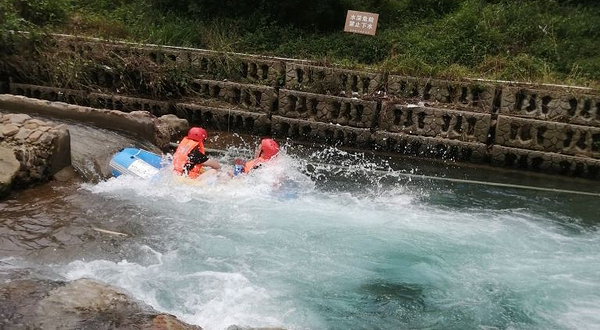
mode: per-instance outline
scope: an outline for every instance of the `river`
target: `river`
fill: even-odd
[[[2,263],[53,271],[68,279],[93,278],[119,287],[158,310],[174,314],[185,321],[209,329],[223,329],[232,324],[256,327],[282,327],[288,329],[595,329],[600,323],[600,213],[598,196],[439,180],[428,176],[535,186],[598,193],[597,182],[536,175],[406,158],[367,155],[330,148],[315,148],[288,143],[275,163],[242,179],[198,185],[179,181],[166,172],[151,181],[124,177],[106,179],[102,166],[116,149],[131,145],[151,147],[124,135],[71,124],[74,163],[86,179],[67,183],[56,182],[17,193],[0,203],[0,248],[3,252]],[[241,152],[250,152],[251,141],[237,148],[225,148],[230,138],[213,141],[223,152],[215,156],[228,165]],[[128,237],[108,234],[98,229],[124,233]]]

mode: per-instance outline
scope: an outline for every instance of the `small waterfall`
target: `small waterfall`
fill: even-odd
[[[97,182],[103,179],[110,177],[110,171],[108,165],[112,156],[121,149],[127,147],[133,147],[142,148],[157,153],[161,153],[160,149],[149,142],[137,139],[121,132],[116,132],[90,126],[70,122],[66,122],[70,131],[71,141],[72,165],[85,181]]]

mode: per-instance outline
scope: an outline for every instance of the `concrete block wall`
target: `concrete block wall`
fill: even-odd
[[[91,107],[102,109],[116,110],[125,112],[140,111],[146,111],[158,117],[163,115],[170,114],[173,112],[172,106],[167,102],[158,101],[147,99],[128,97],[117,95],[97,93],[90,93],[88,96],[89,103]]]
[[[595,179],[600,179],[600,160],[583,157],[579,157],[547,152],[528,150],[495,145],[491,149],[491,164],[497,166],[534,171]]]
[[[377,115],[377,102],[345,97],[337,97],[325,95],[308,93],[290,90],[279,89],[279,103],[277,111],[278,116],[316,121],[362,128],[371,128],[375,126]]]
[[[174,106],[176,110],[175,114],[180,118],[187,119],[191,125],[224,131],[232,131],[251,134],[262,135],[269,135],[271,128],[271,120],[268,114],[204,106],[194,104],[178,103]]]
[[[385,76],[381,73],[373,73],[342,69],[295,63],[286,63],[286,76],[285,86],[289,89],[311,92],[325,92],[329,91],[336,94],[342,92],[350,97],[354,92],[360,95],[369,95],[383,88],[385,81]]]
[[[491,115],[471,112],[411,105],[399,104],[392,102],[384,102],[379,119],[380,122],[379,127],[384,130],[391,132],[456,140],[468,142],[475,142],[486,143],[489,137],[489,133],[491,125]]]
[[[49,87],[15,83],[11,83],[9,86],[10,93],[14,95],[19,95],[34,98],[57,102],[61,102],[85,106],[90,106],[90,100],[86,91]]]
[[[248,111],[255,112],[270,113],[275,111],[277,106],[277,96],[274,88],[260,85],[252,85],[210,80],[196,80],[191,88],[202,98],[212,98],[224,101],[238,107],[240,107]]]
[[[139,56],[154,64],[148,67],[167,65],[185,69],[193,68],[199,75],[190,88],[196,93],[185,100],[157,101],[152,99],[20,84],[17,80],[10,83],[10,93],[122,111],[146,110],[156,115],[170,113],[186,119],[193,124],[221,130],[228,130],[314,142],[421,156],[480,163],[600,179],[598,164],[600,157],[600,91],[521,84],[467,80],[456,81],[410,77],[319,66],[312,63],[278,58],[224,53],[194,49],[93,41],[71,37],[58,37],[67,56],[80,56],[92,60],[100,54],[109,52],[110,56]],[[98,80],[108,85],[120,79],[108,71],[98,73]],[[218,76],[228,72],[236,72],[233,82]]]
[[[276,115],[272,117],[271,129],[274,136],[280,138],[289,138],[297,140],[304,141],[350,147],[365,148],[369,148],[372,142],[371,131],[368,129],[345,126],[334,124],[311,121],[301,119],[289,118]]]
[[[186,69],[192,69],[204,78],[210,79],[221,78],[225,74],[237,73],[240,82],[273,86],[278,86],[283,84],[285,77],[285,63],[279,60],[267,57],[238,55],[232,56],[226,53],[198,49],[154,46],[113,42],[101,42],[69,36],[55,36],[57,47],[63,55],[73,58],[78,57],[93,60],[101,60],[107,54],[113,58],[133,56],[145,59],[158,66],[175,66]],[[98,70],[99,81],[114,81],[119,78],[111,74],[109,70]]]
[[[575,125],[512,117],[504,116],[499,116],[496,131],[495,143],[502,146],[524,149],[557,153],[578,156],[584,156],[596,158],[600,158],[600,128],[594,127]]]
[[[505,87],[502,92],[502,105],[500,113],[507,116],[513,116],[544,120],[544,121],[561,122],[582,125],[600,127],[600,96],[596,95],[570,91],[562,91],[538,89],[528,89],[516,87]]]
[[[472,111],[492,113],[497,111],[499,107],[499,99],[497,95],[497,89],[495,85],[470,82],[461,82],[444,80],[419,78],[393,75],[390,75],[387,80],[387,94],[394,97],[417,99],[427,102],[431,102],[449,104],[459,107],[467,107]]]
[[[377,131],[374,135],[374,141],[375,149],[394,153],[405,154],[422,157],[445,159],[454,161],[458,161],[478,163],[486,163],[489,157],[488,152],[488,147],[485,143],[470,142],[432,137],[412,135],[382,131]]]

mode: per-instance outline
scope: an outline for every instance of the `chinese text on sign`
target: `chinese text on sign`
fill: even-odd
[[[379,15],[374,13],[364,12],[355,11],[349,10],[347,14],[345,26],[344,31],[347,32],[357,33],[371,35],[375,35]]]

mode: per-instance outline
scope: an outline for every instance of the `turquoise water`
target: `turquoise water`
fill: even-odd
[[[50,266],[68,279],[90,277],[116,285],[159,310],[167,312],[206,329],[223,329],[232,324],[256,327],[282,327],[288,329],[595,329],[600,323],[600,245],[598,197],[411,179],[369,170],[375,163],[333,149],[301,156],[282,156],[274,165],[239,180],[198,186],[179,182],[167,174],[152,182],[123,177],[84,186],[63,201],[91,222],[107,224],[133,235],[129,239],[106,240],[121,252],[111,254],[102,250]],[[309,160],[331,162],[333,153],[336,166],[305,169]],[[478,170],[468,169],[460,172],[467,176]]]

